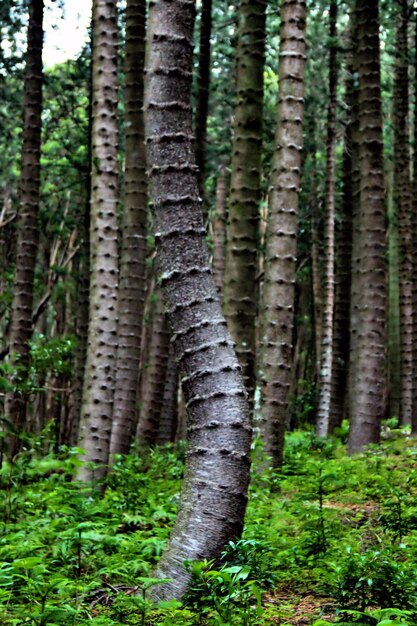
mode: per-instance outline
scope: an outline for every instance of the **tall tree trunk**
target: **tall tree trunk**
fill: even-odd
[[[415,48],[416,52],[415,56],[414,77],[414,133],[413,172],[413,178],[412,182],[413,188],[413,216],[412,225],[413,247],[413,402],[412,421],[411,426],[413,435],[417,435],[417,8],[414,12],[416,22],[415,31]]]
[[[105,476],[108,461],[112,418],[117,332],[117,257],[117,108],[117,13],[115,0],[93,0],[92,149],[90,240],[90,292],[87,358],[85,372],[80,429],[79,446],[86,451],[82,460],[89,462],[80,467],[77,477],[85,482]],[[97,464],[97,469],[91,466]]]
[[[356,0],[356,17],[358,33],[358,44],[356,50],[359,79],[359,152],[360,186],[359,211],[355,236],[359,237],[353,261],[361,270],[352,276],[359,282],[354,286],[359,293],[356,315],[356,361],[351,364],[354,368],[351,378],[353,385],[351,396],[351,421],[349,437],[349,450],[350,454],[361,451],[367,444],[378,442],[380,434],[380,423],[385,414],[386,396],[385,347],[386,268],[385,260],[386,238],[385,194],[383,172],[383,154],[379,47],[379,25],[378,0]]]
[[[164,386],[163,401],[159,419],[158,431],[156,438],[156,444],[161,445],[174,441],[178,423],[178,371],[177,364],[175,360],[173,345],[170,343]]]
[[[255,323],[257,310],[256,291],[257,259],[257,249],[259,230],[259,208],[261,196],[260,176],[261,172],[264,55],[266,10],[267,0],[241,0],[239,14],[237,57],[237,99],[235,111],[231,171],[231,185],[227,231],[226,269],[224,291],[224,309],[231,335],[236,344],[236,351],[243,370],[244,378],[249,395],[249,401],[253,399],[255,379]]]
[[[197,98],[195,120],[195,142],[196,162],[198,167],[199,185],[202,196],[204,196],[204,189],[206,162],[206,144],[208,112],[210,85],[210,62],[211,42],[212,20],[212,0],[202,0],[200,27],[199,50],[198,78],[197,85]]]
[[[173,335],[174,348],[181,371],[188,416],[188,451],[180,508],[168,548],[158,564],[156,576],[171,578],[171,582],[154,589],[158,598],[181,597],[187,587],[190,575],[184,566],[184,561],[217,558],[229,539],[241,535],[249,477],[249,450],[251,433],[246,394],[233,348],[210,271],[208,254],[205,244],[193,145],[191,101],[194,0],[159,0],[150,6],[149,33],[150,48],[148,60],[145,111],[147,153],[150,170],[160,277]]]
[[[343,186],[341,207],[335,233],[336,240],[335,297],[332,367],[331,401],[330,418],[330,431],[340,425],[347,414],[346,410],[350,341],[350,304],[352,249],[352,229],[354,194],[353,185],[354,168],[357,161],[357,143],[355,139],[355,130],[357,134],[357,90],[355,84],[354,70],[350,59],[347,69],[346,92],[346,102],[348,109],[348,118],[345,132],[343,162]]]
[[[265,274],[261,307],[260,355],[258,368],[261,391],[261,434],[265,442],[267,453],[271,455],[275,467],[281,466],[285,427],[288,417],[288,399],[291,380],[292,350],[292,334],[294,310],[294,291],[296,267],[296,248],[300,183],[301,154],[303,143],[304,88],[304,71],[306,56],[305,34],[306,8],[305,0],[283,0],[281,8],[278,106],[276,140],[271,182],[271,189],[265,260]]]
[[[38,216],[40,185],[41,120],[42,104],[42,84],[43,0],[30,0],[27,51],[27,63],[24,90],[24,111],[22,156],[17,251],[10,339],[10,364],[18,369],[13,381],[17,386],[24,385],[27,375],[30,353],[30,341],[33,329],[32,317],[33,307],[34,276],[39,237]],[[6,418],[12,422],[17,434],[25,426],[27,395],[21,388],[6,395],[5,410]],[[14,456],[20,446],[19,435],[10,438],[9,456]]]
[[[141,347],[142,325],[146,283],[147,221],[146,158],[145,152],[143,120],[143,76],[145,49],[146,0],[128,0],[126,8],[126,50],[125,67],[126,83],[125,87],[126,129],[125,200],[123,220],[118,299],[118,324],[116,374],[110,454],[125,454],[129,452],[136,425],[136,399]]]
[[[218,292],[221,297],[223,293],[225,266],[226,238],[226,210],[227,194],[228,172],[226,165],[222,165],[219,170],[216,188],[216,198],[215,213],[211,223],[212,231],[213,250],[212,259],[212,264],[213,278]]]
[[[393,105],[394,137],[394,200],[398,217],[399,237],[399,274],[400,306],[401,378],[400,420],[402,424],[411,424],[412,411],[413,363],[412,355],[413,345],[412,328],[413,324],[412,295],[412,253],[410,168],[408,120],[409,110],[408,59],[408,0],[400,0],[400,9],[397,21],[395,71]]]
[[[331,0],[329,15],[329,99],[327,117],[327,145],[325,215],[324,240],[325,263],[324,280],[324,302],[322,318],[322,338],[320,368],[318,373],[319,393],[317,420],[317,435],[323,437],[328,435],[330,426],[330,415],[332,371],[333,328],[335,295],[334,268],[335,251],[334,246],[335,212],[337,127],[337,90],[338,76],[337,53],[337,17],[338,9],[336,0]]]

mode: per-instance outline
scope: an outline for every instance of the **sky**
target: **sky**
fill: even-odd
[[[43,59],[45,67],[51,67],[68,59],[75,58],[81,50],[87,39],[88,33],[87,31],[91,16],[92,0],[63,0],[64,10],[60,9],[55,0],[45,0],[44,29],[44,42]]]

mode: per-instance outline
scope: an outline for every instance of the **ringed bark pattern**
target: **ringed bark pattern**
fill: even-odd
[[[251,402],[253,397],[255,377],[255,323],[257,312],[256,285],[261,189],[262,118],[263,114],[263,79],[265,56],[266,0],[241,0],[239,11],[237,57],[237,97],[234,116],[234,127],[231,172],[231,181],[227,230],[227,239],[224,293],[224,309],[230,332],[236,344],[236,351],[243,370],[243,374]]]
[[[22,154],[20,188],[20,204],[18,224],[16,267],[13,296],[10,344],[11,364],[20,367],[19,378],[25,380],[29,363],[30,349],[29,343],[33,332],[32,316],[33,312],[34,276],[39,238],[38,213],[40,188],[40,173],[42,93],[42,77],[43,13],[44,5],[43,0],[30,0],[27,53],[27,64],[24,85],[24,109]],[[5,413],[18,432],[25,426],[27,398],[20,392],[12,392],[6,395]],[[11,443],[10,455],[17,451],[19,442],[15,438]]]
[[[125,101],[126,115],[125,146],[126,153],[125,172],[125,202],[122,229],[122,239],[119,276],[117,355],[110,455],[128,453],[134,436],[137,410],[137,385],[141,352],[142,321],[144,308],[146,281],[147,225],[147,201],[146,156],[144,137],[143,108],[143,78],[145,46],[146,0],[128,0],[126,7]]]
[[[306,23],[306,0],[283,0],[281,11],[279,64],[279,82],[277,126],[274,157],[271,177],[270,206],[268,221],[265,260],[265,274],[261,306],[260,356],[258,366],[258,374],[261,392],[260,428],[262,437],[266,445],[266,451],[272,458],[273,466],[281,466],[285,427],[288,416],[288,398],[290,389],[292,358],[292,337],[294,310],[294,293],[296,269],[296,246],[298,222],[298,208],[300,188],[301,155],[303,143],[304,91],[304,72],[306,57],[305,27]]]
[[[172,330],[172,340],[181,372],[188,417],[188,448],[180,509],[167,550],[157,566],[156,576],[172,578],[171,582],[154,589],[157,598],[181,597],[188,586],[189,574],[184,567],[184,561],[217,557],[227,542],[241,533],[246,504],[249,475],[249,451],[251,432],[246,394],[232,342],[227,329],[209,266],[197,179],[197,170],[193,148],[191,98],[193,35],[195,8],[193,0],[158,0],[150,4],[149,37],[145,98],[145,120],[148,160],[155,225],[160,281]]]
[[[93,0],[92,144],[92,159],[90,221],[90,292],[88,342],[80,429],[79,446],[85,450],[84,460],[98,465],[97,469],[86,463],[79,469],[78,478],[86,482],[105,476],[109,455],[115,376],[114,372],[116,355],[117,321],[117,291],[118,269],[117,228],[117,45],[118,36],[116,4],[114,0]]]
[[[358,245],[354,247],[353,263],[358,269],[358,287],[356,335],[355,343],[356,361],[351,399],[351,420],[349,438],[349,453],[360,452],[367,444],[379,442],[381,419],[385,416],[386,402],[385,341],[385,321],[387,281],[386,276],[386,230],[385,193],[383,171],[383,157],[379,39],[379,21],[378,0],[356,0],[356,17],[358,41],[357,56],[359,79],[358,109],[359,113],[359,153],[360,187],[357,229]]]

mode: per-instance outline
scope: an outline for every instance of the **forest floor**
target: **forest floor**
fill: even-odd
[[[193,574],[191,589],[183,603],[171,602],[154,605],[147,596],[153,584],[152,569],[164,549],[177,509],[183,466],[184,446],[155,449],[145,457],[129,456],[116,463],[103,498],[69,480],[78,462],[76,450],[64,449],[55,454],[45,453],[46,439],[30,442],[11,467],[4,463],[1,469],[0,588],[0,623],[6,626],[141,626],[242,625],[321,626],[336,622],[389,626],[417,624],[417,442],[403,431],[385,428],[383,443],[354,458],[347,457],[341,439],[319,440],[311,433],[298,431],[288,435],[283,472],[258,471],[256,459],[263,455],[259,446],[255,445],[252,485],[243,539],[230,543],[218,565],[206,562],[190,564]]]

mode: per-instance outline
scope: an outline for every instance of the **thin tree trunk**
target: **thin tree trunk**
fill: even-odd
[[[288,403],[291,380],[292,350],[292,336],[294,309],[294,292],[296,268],[296,249],[300,184],[301,155],[303,143],[304,91],[304,71],[306,56],[305,32],[306,10],[305,0],[283,0],[281,9],[278,104],[276,142],[271,180],[271,189],[265,260],[265,274],[261,307],[260,357],[258,367],[261,394],[260,423],[262,436],[274,466],[281,467],[285,428],[288,418]]]
[[[216,189],[216,197],[215,214],[211,224],[212,228],[213,253],[212,262],[213,278],[218,292],[221,297],[223,293],[225,266],[226,238],[226,209],[227,195],[228,171],[226,166],[222,165],[218,174]]]
[[[150,7],[149,34],[150,47],[148,60],[145,111],[148,162],[150,167],[160,279],[172,329],[175,354],[181,370],[188,415],[188,451],[180,508],[168,548],[158,564],[156,575],[172,581],[154,589],[157,598],[181,597],[187,588],[190,575],[184,566],[184,561],[217,558],[227,542],[242,532],[249,475],[249,449],[251,432],[246,394],[230,336],[227,329],[210,271],[208,252],[205,245],[195,161],[193,150],[191,98],[194,0],[159,0]]]
[[[360,269],[360,273],[352,276],[359,282],[355,287],[358,292],[356,330],[356,351],[354,369],[351,379],[353,386],[351,393],[351,421],[349,437],[349,453],[360,452],[367,444],[379,442],[380,424],[386,410],[385,331],[386,287],[386,230],[385,193],[383,173],[383,155],[379,45],[379,27],[378,0],[356,0],[356,18],[358,31],[357,60],[359,79],[359,144],[360,198],[357,230],[354,235],[359,238],[353,261]]]
[[[337,116],[337,90],[338,78],[337,55],[337,0],[331,0],[329,16],[329,99],[327,119],[327,150],[324,243],[325,260],[324,283],[324,302],[322,318],[322,338],[320,368],[318,373],[319,391],[319,397],[316,432],[318,436],[323,437],[328,436],[330,425],[330,414],[332,371],[333,330],[335,297],[334,268],[335,251],[334,246],[336,177]]]
[[[141,348],[142,324],[146,284],[147,222],[147,199],[146,162],[143,121],[143,76],[145,49],[146,0],[128,0],[126,10],[126,51],[125,66],[126,84],[125,88],[126,128],[125,203],[123,219],[118,298],[118,326],[116,372],[110,454],[128,454],[134,435],[136,423],[137,386]]]
[[[413,190],[413,216],[412,225],[413,247],[413,341],[413,406],[411,427],[413,435],[417,435],[417,8],[414,13],[416,21],[415,32],[415,48],[416,52],[415,56],[414,77],[414,141],[413,164],[413,178],[412,182]]]
[[[258,242],[261,190],[260,179],[261,169],[264,59],[266,11],[267,0],[241,0],[239,14],[237,57],[237,99],[235,111],[231,171],[231,186],[227,227],[227,239],[226,268],[224,290],[224,309],[230,332],[236,344],[236,351],[241,364],[250,402],[253,398],[255,379],[255,323],[257,311],[256,287],[257,265],[257,246]]]
[[[10,365],[18,370],[12,381],[18,386],[25,383],[29,364],[30,352],[30,341],[33,330],[32,316],[33,307],[34,274],[38,248],[39,234],[38,218],[40,183],[41,122],[42,102],[42,84],[43,0],[29,0],[29,18],[27,52],[27,64],[24,89],[24,112],[22,158],[20,190],[20,206],[18,224],[16,267],[10,339]],[[27,394],[21,389],[6,394],[5,411],[6,418],[11,421],[18,434],[24,426],[26,417]],[[20,447],[19,435],[9,438],[9,453],[12,458]]]
[[[200,27],[199,50],[199,58],[197,88],[197,99],[195,119],[195,142],[196,162],[198,167],[199,185],[202,196],[204,196],[204,188],[206,164],[206,148],[207,126],[210,85],[210,62],[211,42],[212,20],[212,0],[202,0]]]
[[[400,10],[397,20],[396,48],[393,106],[394,136],[394,200],[398,217],[399,237],[399,248],[400,328],[401,355],[400,368],[401,393],[400,408],[400,420],[402,424],[411,424],[412,411],[413,363],[412,355],[413,347],[412,329],[413,325],[412,284],[412,246],[411,223],[411,196],[409,142],[408,117],[409,113],[408,72],[408,0],[400,0]]]
[[[117,281],[118,277],[117,224],[117,82],[117,13],[115,0],[93,0],[92,150],[90,238],[90,290],[88,340],[80,429],[79,446],[86,451],[82,458],[85,462],[79,469],[77,478],[86,482],[105,476],[108,462],[112,417],[117,335]]]
[[[162,445],[174,441],[178,423],[178,370],[174,352],[173,345],[170,344],[164,387],[162,408],[160,413],[158,431],[156,438],[156,445]]]

